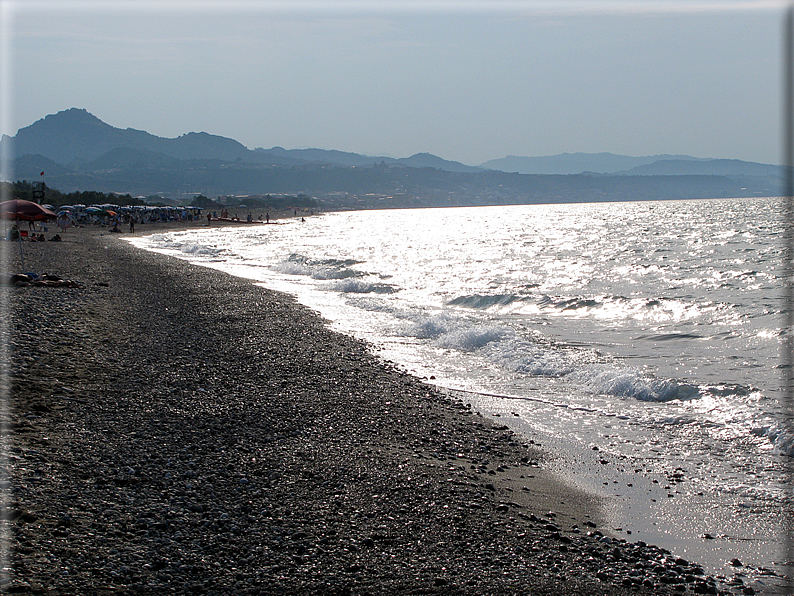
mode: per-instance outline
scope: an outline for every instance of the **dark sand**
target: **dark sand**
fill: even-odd
[[[377,360],[360,341],[329,331],[318,316],[289,297],[216,271],[136,249],[104,229],[71,229],[61,242],[24,244],[25,269],[77,281],[82,287],[3,287],[8,354],[7,471],[0,478],[8,496],[8,592],[72,594],[618,594],[684,592],[717,593],[728,588],[703,577],[700,569],[659,549],[600,535],[598,501],[561,483],[542,468],[544,453],[414,378]],[[19,273],[19,244],[4,242],[5,273]],[[139,225],[138,235],[178,225]]]

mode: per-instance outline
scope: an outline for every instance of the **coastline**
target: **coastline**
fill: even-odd
[[[692,564],[671,558],[664,551],[589,532],[602,524],[597,500],[562,483],[541,467],[545,453],[422,382],[375,359],[363,343],[328,330],[319,317],[290,298],[228,275],[136,249],[103,228],[68,229],[61,242],[24,245],[26,269],[76,280],[82,288],[4,287],[11,311],[10,436],[7,441],[11,474],[11,591],[62,593],[271,593],[442,593],[505,594],[524,589],[583,594],[665,593],[681,586],[718,591]],[[191,224],[147,224],[137,235],[192,227]],[[5,243],[5,271],[14,273],[19,256]]]

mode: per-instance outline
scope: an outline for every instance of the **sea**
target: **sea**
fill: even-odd
[[[786,539],[792,506],[787,469],[794,454],[794,437],[785,423],[783,261],[784,200],[777,197],[332,212],[271,222],[151,234],[130,240],[138,246],[227,272],[291,295],[323,316],[331,328],[365,340],[380,357],[434,385],[550,453],[546,465],[570,483],[600,498],[610,534],[619,539],[655,544],[729,578],[737,575],[760,591],[775,589],[790,557]]]

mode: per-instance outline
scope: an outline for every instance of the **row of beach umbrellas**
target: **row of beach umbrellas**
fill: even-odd
[[[202,210],[196,207],[160,207],[148,206],[120,207],[113,205],[94,205],[87,207],[80,205],[61,207],[58,214],[52,211],[49,205],[41,205],[27,200],[15,199],[0,203],[0,218],[9,220],[32,221],[42,221],[48,219],[54,219],[63,214],[71,214],[72,210],[97,215],[108,215],[112,217],[117,216],[119,211],[171,210],[175,211],[187,209],[195,211]]]

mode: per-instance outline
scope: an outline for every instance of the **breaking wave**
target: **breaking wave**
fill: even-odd
[[[639,401],[656,402],[694,399],[702,394],[698,386],[678,380],[655,378],[641,371],[607,362],[594,350],[560,346],[540,336],[520,332],[510,326],[477,322],[445,314],[439,314],[406,320],[393,329],[394,334],[430,341],[437,348],[476,354],[512,373],[541,377],[563,377],[577,384],[586,393],[634,399]]]
[[[326,259],[314,260],[299,254],[291,254],[287,259],[273,266],[272,269],[280,273],[291,275],[307,276],[317,280],[340,280],[365,277],[368,273],[350,268],[360,263],[351,259]]]

